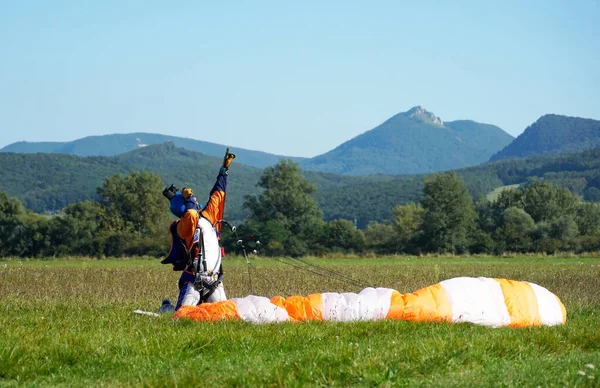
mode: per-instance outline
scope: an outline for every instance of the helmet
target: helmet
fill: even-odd
[[[175,195],[171,198],[169,208],[172,214],[178,217],[182,217],[184,214],[186,210],[185,203],[185,201],[181,192],[177,191]]]
[[[190,196],[186,199],[183,194],[179,191],[177,191],[170,201],[169,209],[172,214],[180,218],[184,215],[187,210],[192,209],[196,210],[200,210],[203,208],[198,204],[195,196]]]

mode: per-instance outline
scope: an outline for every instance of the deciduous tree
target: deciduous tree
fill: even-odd
[[[285,230],[287,235],[286,241],[281,241],[289,253],[295,255],[303,255],[310,250],[309,242],[316,242],[322,223],[322,213],[315,199],[311,196],[317,188],[304,178],[300,171],[299,165],[290,160],[282,160],[274,166],[266,168],[257,185],[265,190],[258,196],[246,196],[244,205],[250,212],[248,219],[249,223],[259,228],[258,233],[268,225],[273,226],[275,222]]]
[[[471,240],[471,236],[475,228],[476,215],[472,199],[463,181],[458,178],[454,172],[449,174],[438,174],[426,179],[424,191],[425,197],[422,204],[424,210],[423,219],[423,237],[431,251],[440,252],[463,252],[467,250]]]

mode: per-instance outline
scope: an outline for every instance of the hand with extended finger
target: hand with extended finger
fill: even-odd
[[[228,173],[228,169],[231,163],[231,161],[237,156],[234,154],[229,152],[229,148],[227,148],[226,151],[223,161],[223,164],[220,170],[220,174],[223,175],[227,175]]]
[[[226,151],[223,161],[223,166],[227,168],[230,166],[231,162],[236,156],[235,154],[229,152],[229,148],[227,148]]]

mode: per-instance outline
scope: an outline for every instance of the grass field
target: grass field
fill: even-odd
[[[438,258],[337,259],[317,259],[313,261],[377,285],[408,292],[450,278],[460,276],[488,276],[531,281],[546,287],[561,298],[569,312],[566,326],[523,329],[492,329],[469,324],[419,323],[396,321],[341,323],[316,322],[287,324],[255,325],[242,322],[201,323],[175,320],[166,315],[156,318],[132,314],[133,309],[156,311],[163,297],[175,298],[178,274],[154,260],[92,260],[78,259],[43,261],[0,260],[0,385],[105,386],[211,386],[222,385],[253,386],[355,385],[366,386],[600,386],[600,257]],[[259,295],[300,294],[328,291],[360,291],[354,287],[294,270],[267,258],[254,261],[257,270],[253,274],[254,293]],[[245,263],[237,258],[225,261],[225,283],[229,298],[249,294]]]
[[[515,189],[519,188],[520,184],[515,184],[511,185],[501,186],[496,188],[487,194],[486,197],[489,201],[495,201],[498,197],[502,191],[509,189]]]

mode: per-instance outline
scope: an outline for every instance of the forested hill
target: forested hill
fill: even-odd
[[[506,160],[506,159],[558,154],[568,152],[578,152],[600,147],[600,121],[589,119],[549,114],[543,116],[526,129],[521,135],[503,149],[491,157],[490,161]]]
[[[120,163],[116,160],[104,157],[83,157],[60,154],[34,154],[0,153],[0,190],[11,196],[15,196],[22,202],[24,206],[36,212],[50,212],[57,211],[72,203],[96,198],[96,188],[102,185],[105,178],[115,174],[133,172],[132,167]]]
[[[175,146],[202,153],[211,156],[222,157],[226,146],[209,142],[160,134],[144,133],[130,133],[128,134],[114,134],[98,136],[90,136],[69,142],[17,142],[0,149],[0,152],[27,153],[56,153],[83,156],[113,156],[142,148],[147,146],[172,142]],[[235,147],[231,147],[231,151],[244,160],[246,165],[262,168],[276,164],[279,159],[289,157]],[[304,158],[291,157],[296,161],[300,161]]]
[[[57,154],[24,154],[0,153],[0,190],[17,197],[29,208],[38,212],[60,210],[70,203],[96,198],[96,188],[100,186],[105,178],[113,174],[144,170],[157,172],[166,184],[186,185],[193,188],[200,201],[204,202],[217,174],[222,159],[175,147],[172,143],[147,147],[114,157],[81,157]],[[356,219],[361,228],[374,219],[380,221],[391,218],[391,209],[397,205],[419,200],[422,192],[424,175],[392,176],[380,175],[355,177],[324,173],[305,172],[305,176],[318,187],[316,197],[327,220],[339,218]],[[580,153],[496,162],[481,166],[457,170],[458,176],[465,180],[473,196],[484,195],[496,187],[518,183],[525,183],[533,179],[544,179],[569,188],[576,193],[582,195],[588,190],[600,187],[600,149]],[[234,161],[230,174],[227,207],[227,218],[234,220],[242,220],[246,213],[242,210],[243,196],[257,194],[260,190],[255,186],[263,170],[241,164],[243,159],[239,158]]]
[[[172,143],[165,143],[141,148],[137,150],[111,157],[84,157],[60,154],[30,154],[0,153],[0,190],[18,198],[28,208],[37,212],[56,212],[73,202],[96,199],[96,188],[101,186],[106,177],[116,174],[124,174],[140,170],[156,172],[160,175],[165,185],[173,183],[179,187],[187,186],[193,188],[200,202],[204,202],[216,178],[222,159],[177,147]],[[260,193],[256,185],[262,173],[261,169],[245,165],[243,156],[235,158],[228,185],[227,216],[233,220],[242,220],[246,214],[242,209],[244,196]],[[366,184],[394,179],[390,176],[362,177],[357,178],[331,174],[307,172],[307,177],[325,191],[337,190],[352,184]]]
[[[395,174],[413,174],[434,172],[476,165],[486,162],[490,156],[511,142],[513,138],[501,129],[492,125],[482,124],[466,120],[444,123],[432,113],[419,106],[406,112],[398,114],[376,127],[342,144],[336,148],[324,154],[301,162],[302,167],[307,170],[322,171],[350,175]]]
[[[456,170],[457,175],[464,180],[474,198],[482,197],[495,188],[507,185],[519,184],[526,185],[539,180],[547,181],[570,190],[585,199],[600,201],[600,148],[583,152],[541,157],[507,160]],[[327,219],[344,218],[357,220],[359,227],[364,227],[370,220],[390,220],[392,216],[392,208],[398,204],[420,201],[424,184],[425,175],[411,175],[367,184],[348,185],[341,190],[333,190],[329,192],[317,191],[317,197]]]
[[[28,154],[0,153],[0,190],[19,198],[26,207],[37,212],[51,212],[58,211],[73,202],[96,199],[96,188],[101,186],[106,177],[116,174],[144,170],[158,173],[166,185],[172,183],[180,187],[186,186],[192,187],[201,202],[205,201],[218,173],[223,159],[176,147],[171,142],[147,147],[112,157],[84,157],[60,154]],[[243,195],[257,193],[256,183],[262,173],[261,169],[237,163],[232,170],[232,179],[230,179],[227,205],[229,214],[240,217],[243,199]]]

